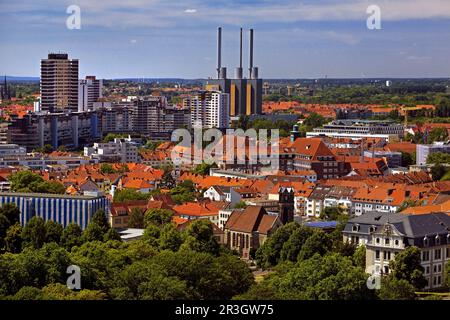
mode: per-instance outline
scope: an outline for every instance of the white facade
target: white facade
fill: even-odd
[[[218,227],[222,230],[224,230],[224,228],[229,218],[233,212],[233,211],[237,211],[235,210],[228,209],[226,210],[219,210],[219,214]]]
[[[114,141],[107,143],[94,143],[93,147],[84,147],[84,155],[96,159],[101,162],[111,162],[132,163],[136,163],[139,159],[138,148],[136,144],[132,142],[127,139],[120,139],[116,138]]]
[[[203,197],[209,199],[213,201],[223,201],[230,202],[232,206],[240,202],[242,197],[239,193],[235,191],[232,187],[211,186],[211,187],[204,192]]]
[[[306,202],[305,214],[310,217],[319,217],[324,207],[324,205],[323,200],[319,199],[314,199],[308,198]]]
[[[96,78],[91,76],[92,77],[87,77],[83,80],[79,80],[78,91],[78,111],[85,111],[94,109],[94,104],[98,99],[102,97],[102,88],[103,84],[102,80]]]
[[[352,212],[357,216],[359,216],[365,213],[370,212],[374,212],[374,211],[382,213],[396,213],[398,208],[398,206],[386,204],[387,203],[373,203],[367,202],[353,201],[353,205]]]
[[[191,122],[192,126],[200,126],[203,128],[219,128],[221,129],[229,127],[230,118],[229,113],[229,94],[224,93],[217,91],[207,91],[194,96],[192,96],[184,100],[184,107],[188,107],[191,112]]]

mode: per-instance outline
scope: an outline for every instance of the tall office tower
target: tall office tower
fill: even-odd
[[[216,91],[200,91],[197,95],[193,95],[183,100],[183,106],[190,109],[191,113],[191,121],[192,127],[212,128],[225,129],[229,127],[229,94]]]
[[[94,76],[86,76],[86,79],[79,80],[78,91],[78,111],[83,111],[92,110],[94,102],[97,102],[99,98],[102,98],[102,89],[103,83],[101,79],[98,79]]]
[[[239,65],[235,70],[235,78],[233,79],[227,78],[226,68],[222,66],[222,58],[221,54],[222,46],[222,28],[219,27],[217,37],[217,79],[208,80],[206,88],[208,90],[219,90],[222,92],[230,95],[230,106],[229,115],[232,117],[241,115],[262,114],[262,79],[259,79],[258,74],[258,68],[253,66],[253,29],[250,29],[250,46],[249,61],[250,65],[249,70],[249,78],[243,78],[242,55],[242,27],[240,30],[240,38]]]
[[[40,85],[41,95],[41,110],[49,112],[76,112],[78,109],[78,76],[79,64],[78,59],[69,59],[68,54],[58,53],[52,53],[48,55],[48,59],[41,59],[41,81]]]

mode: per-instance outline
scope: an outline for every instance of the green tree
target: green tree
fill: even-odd
[[[190,180],[185,180],[174,188],[169,191],[169,193],[174,201],[178,204],[181,204],[186,202],[190,202],[195,200],[195,188],[193,182]]]
[[[115,229],[111,228],[104,234],[103,241],[122,241],[122,240],[119,234]]]
[[[353,262],[355,266],[361,267],[363,269],[367,268],[366,267],[366,246],[364,245],[360,245],[355,251],[352,257]]]
[[[6,233],[4,240],[6,250],[11,253],[17,253],[21,252],[22,248],[22,228],[19,223],[15,223],[15,224],[9,227]]]
[[[450,164],[450,153],[435,152],[430,154],[429,154],[426,160],[426,163],[429,164],[439,165],[444,164]]]
[[[138,262],[129,266],[121,272],[118,278],[115,282],[116,287],[111,290],[111,295],[116,299],[128,299],[151,300],[168,300],[191,299],[191,298],[186,282],[177,277],[169,276],[166,270],[153,263]]]
[[[294,266],[291,266],[283,271],[276,271],[276,273],[263,280],[262,284],[272,287],[278,297],[285,299],[327,300],[366,300],[375,298],[373,290],[369,290],[366,283],[368,276],[362,268],[353,265],[351,258],[344,257],[337,253],[332,253],[322,256],[317,254],[309,259],[297,262]]]
[[[240,201],[234,205],[234,208],[237,209],[245,209],[247,206],[246,202],[241,200],[242,201]]]
[[[158,226],[161,226],[172,222],[173,211],[166,209],[149,209],[145,214],[144,219],[144,223],[145,227],[149,226],[151,224]]]
[[[82,230],[80,226],[75,223],[71,223],[63,230],[61,238],[61,245],[70,251],[74,246],[80,246],[82,243],[81,237],[82,235]]]
[[[0,215],[0,251],[4,246],[5,245],[4,241],[7,234],[8,229],[10,228],[11,224],[9,220],[5,215],[1,214]]]
[[[322,116],[316,113],[312,113],[304,120],[303,124],[305,125],[313,128],[320,127],[328,121]]]
[[[146,241],[148,243],[155,247],[158,247],[159,243],[159,239],[161,232],[160,226],[158,226],[154,224],[149,224],[144,231],[142,239]]]
[[[219,253],[219,245],[213,233],[213,228],[212,224],[209,220],[203,219],[198,219],[191,222],[187,227],[185,231],[185,238],[184,242],[181,247],[182,248],[191,250],[199,252],[204,252],[216,255]]]
[[[444,277],[444,285],[448,288],[446,289],[450,290],[450,262],[447,262],[446,266],[445,264]]]
[[[448,138],[448,133],[447,129],[442,127],[443,128],[434,128],[429,132],[428,137],[428,143],[431,143],[439,141],[446,141]]]
[[[411,165],[415,164],[416,160],[415,157],[415,153],[410,153],[401,151],[401,165],[404,167],[408,167]]]
[[[59,244],[60,242],[63,231],[63,229],[62,225],[56,222],[49,220],[47,221],[46,221],[44,225],[46,233],[45,241],[48,242],[54,242]]]
[[[438,181],[442,179],[446,174],[448,172],[447,168],[440,164],[436,165],[435,165],[431,168],[431,172],[432,178],[434,181]]]
[[[100,168],[100,172],[104,174],[111,174],[116,173],[116,169],[115,171],[111,164],[107,163],[103,163]]]
[[[101,241],[103,241],[106,232],[99,224],[91,222],[83,232],[82,235],[82,242]]]
[[[45,144],[42,150],[42,152],[48,154],[52,152],[53,152],[53,147],[49,144]]]
[[[192,171],[192,173],[197,174],[204,176],[209,175],[210,169],[213,168],[217,168],[217,166],[214,162],[213,164],[208,164],[204,162],[202,162],[202,163],[196,166]]]
[[[415,299],[415,290],[414,286],[404,279],[398,279],[394,276],[390,275],[386,277],[383,277],[381,281],[381,287],[378,293],[379,298],[383,300],[411,300]]]
[[[329,221],[334,221],[339,220],[344,213],[342,208],[337,206],[333,206],[335,207],[327,207],[321,212],[320,217],[321,219]]]
[[[392,276],[398,280],[405,280],[409,283],[413,285],[417,290],[421,290],[427,285],[427,281],[423,275],[424,270],[421,264],[421,254],[419,249],[415,246],[411,246],[396,255],[394,260],[390,262],[390,268],[392,271]]]
[[[298,260],[305,260],[310,258],[316,254],[324,255],[330,251],[332,247],[332,241],[329,235],[324,232],[320,230],[314,230],[313,234],[306,240],[300,251],[298,256]]]
[[[35,216],[29,220],[25,225],[22,232],[22,237],[24,246],[29,246],[36,249],[41,248],[45,242],[46,238],[46,233],[45,222],[41,217]]]
[[[14,224],[19,222],[20,220],[20,211],[18,207],[17,207],[15,203],[5,203],[0,209],[0,214],[3,214],[9,221],[11,225],[15,225]]]
[[[60,183],[55,181],[46,181],[39,175],[32,172],[28,170],[23,170],[25,171],[20,171],[9,176],[9,180],[11,183],[11,190],[15,192],[32,192],[45,193],[64,194],[65,190],[64,186]]]
[[[287,241],[285,241],[282,247],[280,254],[281,261],[287,261],[296,262],[298,258],[298,255],[302,247],[306,241],[313,233],[313,229],[307,227],[301,226],[293,230]]]
[[[121,202],[137,200],[147,200],[149,196],[149,194],[142,193],[134,189],[120,189],[122,190],[117,190],[115,191],[113,201],[116,202]]]
[[[144,214],[141,209],[137,208],[133,208],[131,211],[128,223],[128,227],[131,228],[137,228],[141,229],[144,228]]]
[[[261,268],[268,268],[277,265],[279,261],[281,252],[283,245],[287,242],[294,230],[300,226],[294,222],[285,225],[279,228],[265,241],[263,245],[259,247],[255,254],[257,263]]]
[[[310,258],[316,254],[324,255],[331,250],[333,244],[331,240],[330,236],[321,230],[314,230],[314,232],[305,242],[302,248],[298,254],[298,260],[305,260]]]
[[[178,232],[175,225],[171,223],[167,224],[165,224],[161,231],[159,239],[159,246],[161,250],[165,250],[166,249],[174,251],[177,251],[180,247],[183,242],[183,240],[180,232]]]
[[[102,228],[105,233],[110,227],[105,211],[102,209],[100,209],[96,211],[93,216],[91,222],[92,223],[96,224]]]

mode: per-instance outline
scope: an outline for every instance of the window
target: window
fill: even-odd
[[[376,243],[379,244],[380,242],[380,238],[376,238]]]
[[[425,269],[425,274],[429,274],[430,272],[430,266],[427,266]]]
[[[439,235],[436,235],[435,239],[436,245],[440,245],[441,243]]]
[[[399,240],[397,240],[399,239],[395,240],[395,246],[399,246]]]
[[[380,259],[380,250],[376,250],[375,253],[375,259],[378,260]]]
[[[358,225],[353,225],[352,230],[352,231],[356,232],[360,230],[360,226]]]
[[[385,238],[385,245],[389,245],[390,243],[390,239],[389,238]]]
[[[389,274],[389,267],[388,266],[384,266],[384,272],[385,274]]]
[[[423,251],[422,254],[422,261],[429,261],[429,251],[427,250],[428,251]]]
[[[434,254],[434,259],[436,260],[440,260],[441,258],[441,249],[435,249]]]
[[[384,260],[390,260],[391,258],[391,252],[389,251],[384,251]]]

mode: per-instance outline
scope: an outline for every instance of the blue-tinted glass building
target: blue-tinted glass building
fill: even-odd
[[[37,216],[42,217],[45,221],[50,220],[60,223],[64,228],[70,223],[76,223],[84,230],[92,217],[97,210],[102,209],[108,214],[110,205],[108,199],[104,196],[95,196],[85,195],[79,196],[52,194],[4,192],[0,194],[0,207],[7,203],[15,203],[21,212],[20,218],[20,222],[23,227],[32,217]]]

